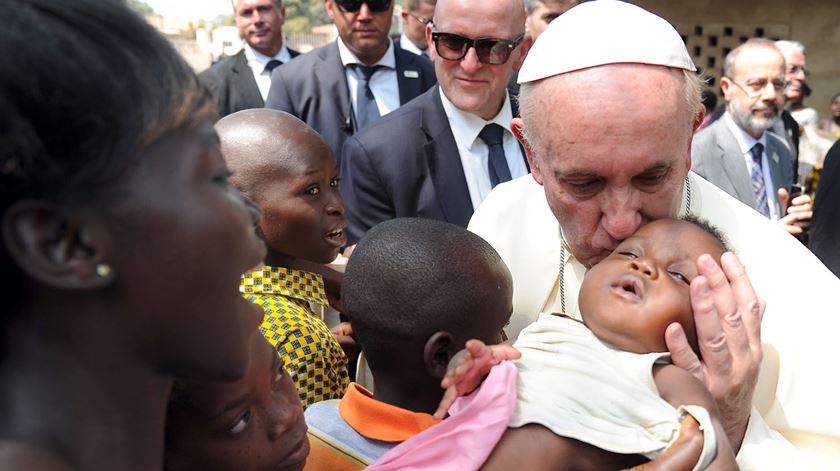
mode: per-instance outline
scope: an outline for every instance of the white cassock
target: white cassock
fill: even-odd
[[[767,302],[761,332],[764,351],[764,360],[753,400],[754,407],[745,439],[737,457],[741,469],[840,469],[840,409],[834,402],[840,400],[840,299],[840,281],[805,247],[774,223],[691,172],[683,192],[682,216],[688,212],[709,222],[724,232],[733,250],[746,267],[757,294]],[[559,268],[561,263],[561,243],[559,224],[547,204],[543,188],[528,175],[497,186],[476,211],[468,228],[484,238],[498,251],[512,273],[514,286],[514,312],[506,332],[512,337],[538,317],[539,312],[560,312]],[[577,294],[586,269],[565,248],[563,281],[567,314],[578,318]]]

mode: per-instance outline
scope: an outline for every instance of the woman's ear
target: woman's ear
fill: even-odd
[[[21,201],[12,205],[4,214],[2,220],[2,235],[4,244],[11,257],[25,274],[39,283],[60,289],[71,290],[99,289],[110,284],[114,277],[113,269],[102,259],[104,244],[104,231],[98,230],[94,218],[86,218],[80,213],[70,213],[46,202],[36,201]]]
[[[451,350],[453,346],[453,337],[449,332],[443,331],[438,331],[431,336],[427,341],[424,347],[424,362],[427,372],[433,377],[439,379],[443,379],[447,370],[448,363],[454,354]]]

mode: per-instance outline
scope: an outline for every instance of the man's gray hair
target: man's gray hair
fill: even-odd
[[[724,60],[723,71],[723,76],[731,78],[734,71],[734,66],[738,56],[745,48],[755,47],[773,49],[783,54],[783,53],[777,46],[778,42],[775,43],[769,39],[763,38],[751,38],[734,49],[727,54]]]
[[[519,112],[525,124],[523,130],[523,139],[528,147],[535,150],[536,137],[533,132],[533,123],[538,120],[539,113],[545,112],[539,109],[540,103],[545,101],[545,97],[538,97],[538,91],[550,80],[544,79],[538,81],[521,84],[518,97],[518,104]],[[702,102],[701,93],[705,84],[704,79],[694,72],[681,68],[684,77],[683,92],[683,102],[691,117],[690,121],[685,124],[692,128],[701,115],[705,111]]]
[[[785,57],[788,57],[790,53],[795,52],[800,52],[803,56],[807,56],[806,49],[804,45],[801,42],[792,40],[779,40],[774,43],[776,47],[780,50]]]

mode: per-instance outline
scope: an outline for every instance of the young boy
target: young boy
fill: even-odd
[[[223,471],[244,470],[275,470],[298,471],[302,469],[309,451],[303,412],[296,388],[284,367],[282,357],[256,329],[251,337],[249,364],[245,377],[235,382],[211,382],[197,383],[177,382],[170,397],[166,426],[165,471],[217,470]]]
[[[698,351],[688,284],[698,275],[695,262],[702,253],[719,260],[726,247],[718,232],[699,220],[665,220],[651,222],[618,246],[611,255],[588,272],[581,288],[580,303],[582,322],[559,314],[545,314],[521,332],[515,346],[521,353],[517,386],[517,406],[506,432],[481,469],[616,469],[639,465],[651,469],[737,469],[735,461],[718,416],[716,404],[702,383],[689,373],[667,362],[667,350],[664,339],[665,328],[674,321],[682,325],[694,349]],[[462,369],[472,361],[467,357],[457,375],[474,374],[476,364],[487,358],[488,348],[473,343],[470,354],[476,357],[471,374]],[[405,451],[416,443],[404,443]],[[390,463],[401,463],[389,456]]]
[[[346,269],[342,295],[357,340],[366,356],[376,386],[373,393],[354,383],[342,399],[313,405],[305,412],[312,448],[307,470],[360,470],[396,445],[438,422],[431,416],[442,396],[439,385],[450,359],[470,337],[497,343],[512,310],[512,291],[510,274],[499,256],[483,239],[455,225],[426,219],[395,219],[380,224],[369,231],[356,247]]]
[[[261,330],[271,344],[277,347],[293,379],[305,408],[314,402],[342,397],[349,382],[347,359],[341,347],[323,321],[312,309],[312,305],[327,305],[323,279],[317,274],[291,268],[297,259],[323,264],[332,262],[346,241],[343,201],[338,191],[338,168],[329,148],[317,133],[293,116],[275,110],[255,109],[235,113],[220,120],[216,126],[224,156],[232,173],[230,181],[262,210],[263,217],[258,229],[266,243],[268,250],[264,266],[243,276],[241,290],[249,300],[263,307],[265,314]]]

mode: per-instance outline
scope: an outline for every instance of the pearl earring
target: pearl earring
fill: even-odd
[[[111,267],[108,265],[104,263],[100,263],[96,265],[96,272],[99,277],[106,277],[110,275],[111,273]]]

